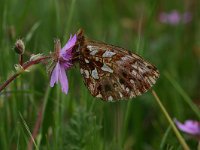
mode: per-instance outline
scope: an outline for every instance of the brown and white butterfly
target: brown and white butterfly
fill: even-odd
[[[155,66],[154,66],[136,54],[122,48],[100,42],[93,41],[85,38],[81,29],[77,33],[77,42],[74,48],[74,56],[75,60],[79,62],[80,67],[80,71],[84,79],[84,83],[88,88],[91,94],[95,97],[100,98],[106,101],[115,101],[123,99],[129,99],[138,96],[142,94],[152,87],[155,83],[157,78],[159,77],[159,73]]]

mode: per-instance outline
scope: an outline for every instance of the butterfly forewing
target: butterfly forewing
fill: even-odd
[[[84,79],[85,84],[88,88],[91,94],[95,97],[97,97],[107,101],[114,101],[122,99],[129,99],[140,95],[145,92],[152,87],[159,75],[158,69],[143,59],[139,56],[126,50],[122,48],[107,44],[104,43],[87,40],[84,39],[84,41],[82,41],[82,45],[80,49],[79,56],[80,71]]]

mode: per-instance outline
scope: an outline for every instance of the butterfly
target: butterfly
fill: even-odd
[[[127,50],[123,48],[100,42],[95,41],[88,39],[84,36],[83,31],[80,29],[77,33],[77,41],[73,51],[75,53],[73,54],[74,62],[78,62],[80,67],[80,72],[83,77],[85,85],[89,90],[92,96],[99,98],[106,101],[115,101],[125,99],[130,99],[140,95],[144,93],[152,87],[155,83],[157,78],[159,78],[159,72],[156,67],[148,62],[138,55]]]

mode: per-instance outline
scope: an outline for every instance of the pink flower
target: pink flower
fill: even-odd
[[[164,12],[163,12],[160,14],[159,19],[161,23],[169,24],[172,25],[176,25],[180,23],[187,23],[191,21],[192,20],[192,16],[191,13],[187,12],[186,12],[183,14],[182,14],[175,10],[172,11],[168,13]]]
[[[179,129],[184,132],[194,136],[200,136],[200,122],[192,120],[188,120],[183,123],[183,124],[178,121],[175,119],[174,121]]]
[[[60,82],[62,89],[62,93],[63,91],[66,95],[68,92],[68,88],[69,88],[68,84],[68,80],[65,71],[69,69],[72,65],[72,50],[75,44],[77,39],[76,34],[72,37],[71,35],[70,38],[63,48],[61,50],[60,47],[60,43],[61,42],[57,41],[56,46],[58,58],[57,60],[58,60],[53,70],[51,75],[50,86],[53,87],[55,83],[56,83]]]

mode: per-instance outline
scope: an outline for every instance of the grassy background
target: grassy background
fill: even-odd
[[[18,56],[13,52],[12,48],[16,39],[23,38],[26,44],[26,52],[35,54],[40,53],[47,54],[53,50],[54,38],[60,38],[63,44],[66,42],[70,34],[74,34],[80,27],[84,29],[87,36],[95,40],[103,41],[129,49],[139,54],[157,66],[161,75],[154,87],[172,118],[176,118],[182,121],[189,119],[199,120],[199,110],[195,111],[196,106],[200,105],[200,69],[199,65],[200,61],[200,22],[199,18],[200,12],[198,0],[184,1],[164,0],[166,1],[152,0],[148,1],[142,0],[129,0],[125,1],[119,0],[51,0],[47,1],[33,0],[26,1],[24,0],[0,0],[0,73],[0,83],[3,83],[14,71],[14,66],[18,61]],[[49,78],[46,73],[45,66],[39,65],[29,73],[25,73],[6,88],[0,95],[0,149],[4,150],[15,149],[27,149],[28,142],[30,144],[30,132],[32,133],[38,121],[38,118],[42,118],[41,125],[36,135],[36,145],[33,149],[47,149],[51,150],[72,149],[96,149],[100,150],[141,149],[149,150],[158,149],[182,149],[169,125],[159,108],[150,92],[147,93],[130,101],[123,101],[115,103],[107,103],[92,97],[85,86],[79,72],[78,65],[68,72],[69,83],[70,87],[68,96],[62,94],[59,85],[52,88],[49,87]],[[172,10],[176,10],[181,12],[190,11],[193,16],[192,21],[187,24],[180,24],[173,26],[160,23],[158,17],[162,11],[167,12]],[[183,134],[187,142],[191,148],[195,149],[197,144],[194,140]]]

